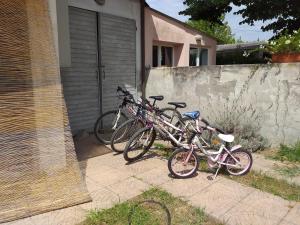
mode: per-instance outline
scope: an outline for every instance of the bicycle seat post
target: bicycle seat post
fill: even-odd
[[[153,106],[154,108],[156,101],[156,99],[154,99]]]

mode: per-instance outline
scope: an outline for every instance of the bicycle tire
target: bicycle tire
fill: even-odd
[[[131,145],[132,145],[134,141],[138,141],[136,139],[140,138],[139,136],[145,132],[150,131],[151,131],[151,127],[145,127],[136,132],[129,140],[126,145],[125,149],[123,153],[124,158],[127,162],[131,162],[135,161],[139,159],[145,155],[149,150],[153,144],[156,138],[156,132],[153,128],[152,131],[152,133],[150,141],[143,149],[141,153],[134,157],[129,157],[128,153],[129,154],[131,150]]]
[[[174,170],[172,164],[173,159],[179,154],[182,153],[189,154],[189,150],[188,150],[181,148],[176,150],[175,150],[169,158],[168,161],[168,167],[169,171],[173,177],[177,178],[181,178],[181,179],[193,177],[197,171],[199,166],[199,159],[195,152],[193,150],[191,158],[189,159],[193,158],[195,160],[196,164],[192,170],[188,173],[185,175],[180,175],[176,172]]]
[[[144,123],[139,119],[137,118],[133,118],[126,121],[117,128],[113,134],[111,138],[111,144],[110,142],[111,148],[112,150],[117,153],[123,153],[124,151],[125,146],[119,143],[126,142],[127,142],[132,135],[139,129],[137,129],[139,126],[135,123],[139,123],[140,126],[140,129],[144,127]]]
[[[241,176],[247,174],[250,170],[252,166],[253,162],[253,158],[251,153],[248,151],[244,149],[238,149],[233,151],[232,150],[231,154],[234,154],[238,152],[242,152],[248,155],[250,161],[248,166],[247,169],[239,173],[232,173],[230,170],[228,165],[226,165],[226,169],[229,174],[235,176]],[[229,163],[227,162],[232,158],[229,154],[225,160],[225,163]]]
[[[120,111],[118,110],[111,110],[113,111],[109,111],[101,115],[97,120],[94,127],[94,133],[98,141],[107,145],[108,144],[110,144],[111,138],[114,130],[112,129],[113,127],[114,122],[107,122],[111,119],[108,117],[115,118],[115,115]],[[128,117],[121,111],[120,117],[118,122],[116,123],[120,124],[128,120]],[[107,123],[108,125],[108,127],[104,129],[102,127],[101,131],[100,128],[103,124],[103,122]]]
[[[165,118],[166,120],[172,124],[176,124],[177,123],[176,119],[174,122],[174,118],[176,117],[180,120],[182,118],[181,114],[177,109],[169,107],[165,107],[167,108],[162,108],[161,111],[165,114],[169,115],[171,118],[172,119]],[[169,111],[170,112],[174,112],[172,113],[171,114],[170,116],[167,112]]]

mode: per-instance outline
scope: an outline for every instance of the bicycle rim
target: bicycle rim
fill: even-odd
[[[175,175],[179,177],[186,177],[190,176],[194,173],[197,168],[198,162],[197,164],[197,159],[195,155],[196,154],[191,154],[191,155],[188,161],[186,163],[187,158],[190,153],[190,151],[180,151],[172,158],[171,163],[172,170]]]
[[[126,144],[132,135],[138,130],[142,128],[143,128],[144,124],[139,120],[135,119],[128,121],[123,124],[114,132],[111,142],[111,146],[113,151],[118,152],[123,152],[125,148]]]
[[[231,156],[229,155],[226,161],[227,164],[230,164],[228,165],[226,165],[227,171],[232,175],[233,175],[237,176],[242,175],[248,171],[251,165],[251,158],[249,154],[243,151],[236,151],[231,153],[233,155]],[[235,160],[235,159],[239,161],[237,163]],[[231,157],[233,156],[234,158]]]
[[[129,144],[128,149],[127,147],[126,154],[128,159],[136,159],[140,157],[146,153],[149,149],[151,147],[154,133],[151,129],[149,129],[139,133],[135,137]]]
[[[95,125],[94,132],[97,139],[101,142],[105,144],[109,144],[112,136],[115,130],[114,127],[118,127],[120,124],[124,123],[127,119],[127,117],[121,111],[119,119],[118,117],[118,111],[111,111],[102,115],[97,121]]]

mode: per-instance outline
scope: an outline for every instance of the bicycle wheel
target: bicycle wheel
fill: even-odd
[[[137,160],[147,153],[147,152],[153,144],[153,141],[154,143],[156,137],[156,133],[154,129],[148,127],[144,127],[146,128],[141,129],[134,134],[129,140],[126,145],[124,152],[124,159],[129,162],[133,162],[133,161]]]
[[[170,117],[171,118],[164,118],[165,120],[174,125],[181,119],[181,115],[179,111],[174,108],[165,108],[161,109],[162,112]]]
[[[116,128],[121,124],[125,122],[128,119],[126,115],[121,111],[120,113],[120,117],[118,119],[118,116],[119,110],[112,110],[114,111],[109,111],[100,116],[96,122],[94,128],[94,133],[97,139],[101,142],[105,144],[109,144],[113,133]]]
[[[225,161],[226,164],[230,164],[228,165],[226,165],[226,170],[227,170],[229,174],[236,176],[244,175],[248,173],[250,170],[252,166],[253,161],[251,153],[249,151],[242,149],[238,149],[236,150],[231,152],[231,155],[228,155]]]
[[[137,131],[144,127],[144,124],[141,120],[137,118],[132,118],[134,119],[130,119],[125,122],[118,127],[113,134],[111,140],[111,148],[114,152],[119,153],[125,152],[124,151],[126,145],[126,143],[133,134]]]
[[[181,148],[174,151],[168,160],[168,168],[172,176],[176,178],[186,178],[191,177],[195,174],[198,169],[199,165],[199,160],[195,152],[193,151],[192,153],[188,150]],[[188,161],[187,157],[189,157]]]

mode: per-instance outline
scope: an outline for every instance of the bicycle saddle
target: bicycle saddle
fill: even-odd
[[[234,141],[234,137],[235,136],[231,135],[226,134],[228,135],[224,134],[218,134],[218,137],[222,140],[226,142],[230,143]]]
[[[172,105],[176,107],[177,108],[186,108],[186,103],[182,102],[168,102],[169,105]]]
[[[191,112],[183,113],[183,117],[184,116],[188,117],[192,119],[196,119],[199,118],[200,114],[200,112],[198,111],[195,111]]]
[[[164,99],[164,96],[160,96],[162,95],[158,96],[150,96],[149,98],[156,100],[161,101]]]

